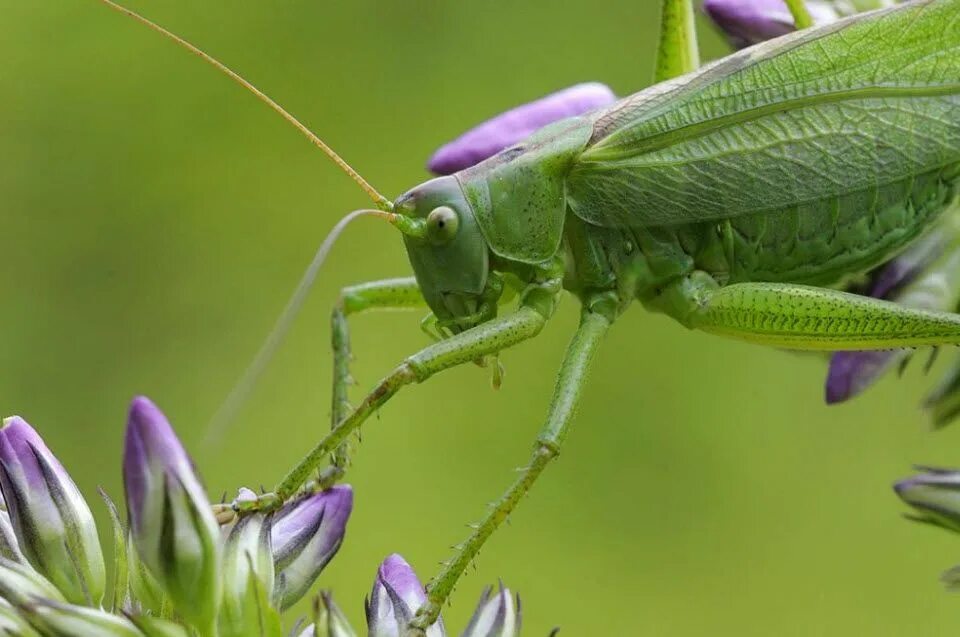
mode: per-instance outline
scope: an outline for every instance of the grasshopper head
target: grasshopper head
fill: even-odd
[[[447,176],[433,179],[410,190],[395,201],[394,212],[413,219],[423,230],[417,237],[405,233],[405,242],[409,259],[422,292],[430,308],[442,324],[457,332],[483,321],[478,315],[488,278],[489,260],[488,247],[476,221],[473,210],[465,197],[457,178]]]

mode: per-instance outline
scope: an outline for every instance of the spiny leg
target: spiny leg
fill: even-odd
[[[751,342],[798,350],[863,350],[953,344],[960,344],[960,315],[913,308],[886,301],[830,289],[782,283],[742,283],[719,287],[710,276],[702,272],[696,272],[665,289],[660,298],[654,302],[664,311],[690,327]]]
[[[367,282],[343,288],[331,314],[331,342],[333,353],[333,384],[331,414],[331,430],[349,414],[351,407],[348,398],[348,388],[353,383],[349,368],[352,357],[349,332],[348,317],[369,310],[396,310],[413,309],[425,307],[425,302],[414,277],[405,277]],[[350,443],[346,441],[334,450],[331,460],[331,475],[327,479],[331,482],[342,475],[349,465]]]
[[[655,82],[662,82],[695,70],[699,67],[699,55],[694,18],[695,18],[693,0],[662,0],[660,37],[656,63]]]
[[[522,470],[521,474],[459,548],[457,553],[427,587],[428,601],[418,611],[410,626],[410,634],[419,635],[435,622],[444,603],[467,566],[475,557],[485,542],[514,509],[550,461],[556,456],[566,436],[590,366],[600,342],[613,320],[615,303],[604,303],[604,312],[597,309],[585,309],[578,329],[568,347],[559,375],[546,422],[537,438],[529,465]]]
[[[420,383],[438,372],[497,353],[535,336],[553,313],[561,288],[561,279],[552,279],[526,289],[517,312],[484,323],[429,346],[406,359],[375,386],[362,402],[308,453],[284,478],[272,493],[265,494],[254,500],[234,503],[240,513],[258,510],[273,510],[295,494],[304,485],[326,456],[340,446],[347,437],[403,387],[412,383]]]

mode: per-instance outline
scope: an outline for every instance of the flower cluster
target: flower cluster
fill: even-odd
[[[136,398],[130,408],[124,448],[123,471],[129,525],[124,525],[108,498],[113,523],[115,565],[109,586],[103,553],[91,510],[72,479],[35,430],[22,417],[7,418],[0,429],[0,488],[6,508],[0,515],[0,633],[25,635],[214,636],[281,635],[280,613],[303,596],[340,546],[354,501],[350,486],[338,486],[324,492],[305,494],[271,515],[252,514],[220,526],[191,461],[162,412],[146,398]]]
[[[114,563],[110,579],[91,510],[72,479],[35,430],[21,417],[7,418],[0,429],[0,629],[1,635],[68,637],[90,636],[149,637],[282,637],[280,614],[305,596],[341,545],[353,505],[352,489],[344,485],[300,495],[273,513],[251,513],[238,517],[230,505],[211,505],[190,459],[163,413],[147,398],[137,398],[131,403],[125,438],[123,467],[128,523],[124,524],[111,500],[104,494],[113,525]],[[408,563],[394,554],[381,564],[365,608],[370,636],[403,635],[407,624],[426,597],[423,587]],[[520,602],[501,586],[497,592],[486,591],[463,637],[514,637],[520,633]],[[302,637],[350,637],[356,635],[328,592],[318,595],[310,623],[295,630]],[[427,631],[428,637],[445,636],[442,619]],[[257,496],[242,488],[238,501]]]

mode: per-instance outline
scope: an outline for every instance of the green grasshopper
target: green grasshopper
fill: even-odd
[[[756,343],[797,350],[870,350],[960,343],[960,316],[911,308],[840,291],[846,283],[906,249],[938,223],[960,189],[960,0],[920,0],[798,32],[735,54],[698,70],[692,0],[664,0],[656,85],[589,114],[556,122],[473,167],[423,183],[390,202],[297,120],[229,69],[171,33],[105,0],[206,59],[281,113],[322,149],[368,193],[377,208],[349,214],[327,238],[301,289],[305,289],[339,231],[357,215],[381,216],[401,231],[415,276],[345,287],[332,313],[334,365],[332,430],[269,494],[235,505],[239,512],[275,508],[304,488],[323,488],[337,480],[349,463],[348,437],[402,388],[460,364],[483,361],[538,334],[554,313],[560,295],[571,292],[583,305],[580,323],[563,359],[549,412],[528,464],[428,587],[428,601],[410,622],[410,634],[420,634],[434,622],[464,569],[559,452],[603,334],[634,301],[673,318],[686,327]],[[401,361],[352,411],[347,405],[349,346],[347,317],[362,310],[420,307],[431,310],[427,325],[438,341]],[[811,25],[801,0],[788,0],[799,27]],[[319,478],[309,481],[328,456],[332,462]],[[518,300],[514,311],[501,311],[512,298]]]

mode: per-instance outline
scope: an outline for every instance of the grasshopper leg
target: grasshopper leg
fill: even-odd
[[[662,0],[660,36],[656,61],[655,82],[662,82],[695,70],[699,67],[699,55],[694,18],[693,0]]]
[[[530,462],[521,472],[518,478],[493,506],[487,515],[474,529],[470,536],[458,549],[457,553],[427,587],[428,601],[419,609],[410,626],[410,634],[419,635],[435,622],[444,603],[467,566],[474,558],[486,541],[514,509],[552,459],[556,457],[566,436],[590,366],[600,342],[613,320],[615,303],[604,303],[605,299],[596,305],[586,305],[578,329],[569,345],[562,364],[546,421],[536,440]]]
[[[531,285],[524,293],[517,311],[481,324],[433,344],[406,359],[378,383],[370,393],[347,415],[298,463],[293,467],[273,491],[250,501],[234,503],[240,513],[258,510],[273,510],[295,494],[308,480],[327,455],[333,452],[374,413],[404,386],[422,382],[438,372],[494,354],[536,336],[553,313],[561,290],[561,278],[556,278]]]
[[[351,409],[348,398],[348,389],[352,381],[349,366],[352,359],[348,320],[350,316],[369,310],[401,310],[425,307],[425,302],[414,277],[406,277],[361,283],[343,288],[331,314],[331,342],[333,354],[333,384],[331,414],[331,429],[346,417]],[[333,451],[331,462],[336,478],[349,466],[350,444],[347,440]]]
[[[953,344],[960,344],[960,315],[908,307],[891,302],[830,289],[783,283],[742,283],[719,287],[710,276],[702,272],[695,272],[665,289],[657,302],[661,309],[689,327],[750,342],[797,350],[866,350]]]

